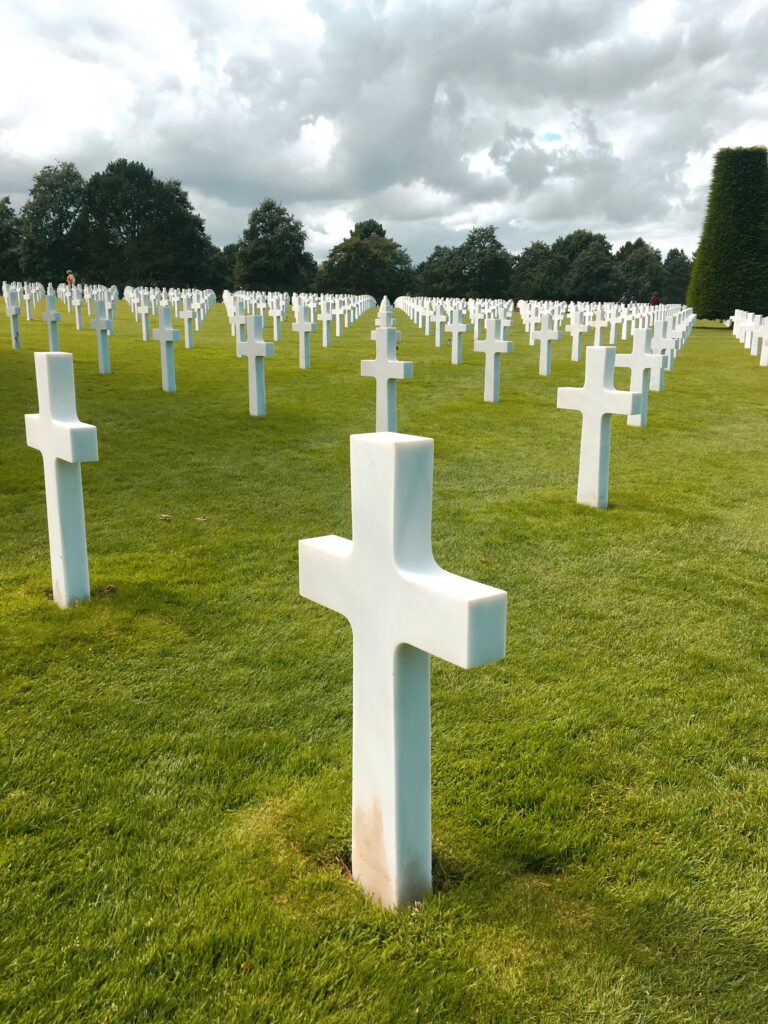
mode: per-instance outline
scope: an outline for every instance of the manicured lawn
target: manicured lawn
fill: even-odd
[[[325,352],[313,336],[312,369],[299,372],[295,336],[288,329],[267,369],[267,419],[249,418],[245,362],[237,360],[221,304],[212,311],[193,351],[176,348],[178,393],[161,392],[158,343],[147,343],[121,302],[108,378],[97,373],[95,334],[61,320],[61,348],[74,352],[79,416],[98,427],[100,462],[83,466],[93,600],[63,613],[51,601],[41,456],[25,446],[23,414],[37,409],[32,350],[47,349],[45,324],[21,322],[23,351],[11,352],[5,316],[0,325],[0,715],[0,1020],[15,1024],[401,1022],[764,1022],[768,1017],[768,375],[725,330],[697,328],[651,408],[645,431],[614,420],[609,510],[601,512],[575,505],[580,416],[555,408],[555,387],[583,380],[566,340],[555,344],[552,378],[537,376],[537,353],[515,326],[515,352],[502,360],[501,404],[482,403],[482,359],[467,342],[461,368],[399,313],[400,357],[415,360],[415,380],[399,385],[399,429],[435,437],[434,551],[445,568],[509,590],[507,660],[469,672],[433,661],[433,823],[436,893],[422,904],[396,913],[375,908],[349,879],[352,637],[346,621],[297,595],[297,545],[299,538],[350,531],[348,436],[374,428],[374,383],[359,376],[359,359],[372,355],[373,310]]]

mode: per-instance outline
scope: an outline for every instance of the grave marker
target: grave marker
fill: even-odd
[[[627,421],[630,426],[647,426],[648,397],[652,372],[658,377],[663,374],[663,356],[651,352],[652,331],[648,328],[633,328],[633,345],[631,353],[616,355],[615,366],[630,369],[630,392],[640,392],[642,408],[639,413],[630,414]]]
[[[299,367],[307,370],[310,366],[310,341],[309,336],[315,329],[315,324],[310,320],[308,308],[303,304],[296,319],[291,329],[299,335]]]
[[[112,321],[107,317],[105,300],[99,298],[96,302],[96,319],[90,322],[90,327],[97,332],[97,344],[99,373],[105,375],[111,374],[111,368],[109,346],[109,333],[112,327]]]
[[[502,336],[501,323],[498,319],[486,318],[485,323],[486,338],[474,342],[474,351],[485,353],[484,397],[484,401],[495,403],[499,402],[500,381],[500,354],[509,354],[512,350],[512,342],[503,340]]]
[[[614,348],[591,346],[586,351],[586,369],[584,386],[580,388],[560,387],[557,392],[557,408],[577,411],[582,414],[582,425],[577,502],[599,508],[606,508],[608,501],[608,479],[611,427],[611,415],[638,415],[642,408],[642,397],[639,393],[617,391],[613,385],[616,352]]]
[[[376,430],[395,432],[397,428],[396,381],[403,379],[413,379],[413,363],[397,360],[396,345],[400,338],[400,332],[391,327],[382,327],[371,332],[371,337],[376,343],[376,359],[361,361],[361,376],[373,377],[376,382]]]
[[[54,352],[59,352],[58,322],[61,318],[61,314],[57,311],[56,304],[56,296],[50,284],[45,298],[46,304],[46,310],[42,318],[47,324],[49,351]]]
[[[160,342],[162,390],[169,393],[174,393],[176,389],[174,345],[180,340],[180,332],[172,327],[172,313],[170,304],[159,308],[159,327],[152,332],[153,339]]]
[[[251,416],[261,417],[266,416],[266,396],[264,362],[264,358],[274,355],[274,343],[268,343],[263,340],[264,316],[254,314],[246,317],[247,338],[243,341],[237,340],[237,355],[247,359],[248,367],[249,395],[249,411]]]
[[[20,308],[19,303],[18,293],[14,291],[10,291],[6,298],[6,312],[9,322],[12,349],[17,350],[21,349],[19,321]]]
[[[353,628],[353,786],[352,873],[361,886],[384,906],[402,906],[431,890],[430,654],[467,669],[503,657],[505,640],[506,593],[449,573],[437,566],[431,551],[433,440],[390,432],[351,436],[352,540],[331,536],[299,541],[300,594],[345,616]]]
[[[80,422],[76,410],[73,358],[71,353],[35,352],[35,359],[39,412],[25,415],[27,445],[41,452],[43,459],[53,594],[54,601],[64,609],[74,601],[89,598],[90,590],[80,462],[98,460],[97,434],[94,426]]]

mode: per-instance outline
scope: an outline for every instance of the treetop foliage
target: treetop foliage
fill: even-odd
[[[716,155],[705,220],[686,300],[701,318],[724,319],[739,308],[762,314],[768,314],[768,157],[765,146],[721,149]]]
[[[625,243],[614,252],[607,236],[580,228],[551,242],[534,241],[517,254],[511,254],[499,239],[494,225],[473,227],[458,246],[438,245],[415,269],[407,251],[373,217],[356,222],[348,237],[332,248],[320,268],[306,247],[307,232],[300,220],[274,198],[265,198],[250,213],[241,238],[221,248],[212,243],[201,218],[178,180],[161,180],[143,163],[117,158],[86,181],[71,161],[45,166],[35,176],[29,198],[17,215],[8,197],[0,198],[0,279],[61,280],[71,266],[80,281],[164,285],[257,290],[350,292],[393,297],[406,293],[453,297],[485,297],[504,296],[546,299],[615,300],[621,295],[646,301],[655,290],[665,302],[684,302],[692,263],[683,250],[671,248],[663,262],[659,251],[640,238]],[[753,225],[749,238],[753,244],[762,229]],[[744,301],[744,308],[759,308]]]

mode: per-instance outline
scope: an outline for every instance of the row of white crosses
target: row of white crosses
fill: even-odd
[[[262,317],[265,324],[267,313],[273,320],[273,342],[281,341],[281,327],[288,310],[289,297],[286,292],[239,291],[233,294],[225,289],[222,298],[229,321],[232,335],[237,342],[243,339],[245,327],[244,317],[254,313]]]
[[[376,358],[361,363],[361,374],[376,379],[376,433],[351,436],[352,540],[331,536],[299,541],[300,594],[347,617],[353,631],[353,666],[352,874],[356,881],[381,905],[395,908],[420,899],[431,890],[431,858],[430,655],[469,669],[504,657],[507,593],[444,571],[433,559],[431,540],[431,515],[434,442],[430,439],[397,433],[396,380],[412,378],[413,364],[397,360],[396,348],[399,337],[389,299],[383,298],[372,337],[376,344]]]
[[[662,391],[664,369],[671,369],[676,354],[692,330],[695,320],[692,311],[679,307],[656,310],[652,307],[634,308],[628,321],[632,326],[633,345],[630,353],[618,354],[614,345],[600,346],[600,327],[608,323],[601,308],[581,310],[563,303],[539,304],[523,303],[532,344],[538,341],[540,348],[539,373],[545,376],[551,375],[551,346],[559,336],[559,326],[568,311],[572,325],[583,330],[593,314],[597,325],[595,343],[588,349],[585,382],[582,388],[560,388],[557,395],[558,407],[580,411],[583,417],[577,502],[600,508],[607,508],[611,415],[624,414],[630,426],[647,426],[649,390]],[[500,356],[512,351],[512,342],[505,339],[504,334],[508,322],[504,310],[499,318],[488,317],[485,321],[485,338],[475,343],[475,350],[485,354],[484,401],[499,402]],[[613,387],[616,366],[630,369],[630,392],[622,392]],[[399,298],[395,305],[416,318],[424,313],[424,305],[417,300]],[[580,345],[572,347],[572,359],[580,359]],[[615,341],[616,333],[613,329],[610,335]],[[653,331],[646,325],[653,322]]]
[[[290,300],[294,316],[292,330],[297,336],[300,369],[309,369],[311,364],[310,337],[317,329],[317,323],[321,323],[321,342],[323,349],[331,346],[330,324],[335,321],[335,337],[340,338],[344,327],[349,326],[375,303],[371,296],[294,293]],[[245,340],[246,316],[255,313],[264,319],[264,312],[267,308],[273,319],[273,342],[281,341],[281,324],[287,313],[289,302],[287,293],[273,293],[238,291],[233,294],[225,290],[222,297],[229,320],[231,332],[237,343]]]
[[[474,334],[474,351],[485,354],[484,397],[485,402],[499,403],[500,398],[500,356],[512,352],[512,342],[506,339],[505,332],[513,324],[513,304],[503,300],[485,301],[481,303],[477,300],[469,316],[476,316]],[[445,322],[447,332],[450,336],[452,352],[451,360],[454,365],[462,364],[462,334],[470,328],[464,321],[464,312],[469,304],[460,300],[446,300],[438,301],[407,297],[400,297],[394,305],[416,322],[417,327],[425,326],[425,333],[429,335],[430,323],[436,326]],[[484,326],[485,338],[479,338],[481,319]],[[483,318],[479,317],[481,312],[488,314]],[[451,312],[442,314],[443,308]]]
[[[544,376],[551,375],[551,359],[552,343],[560,339],[562,323],[567,311],[569,318],[568,329],[571,335],[571,361],[580,361],[582,353],[582,335],[589,330],[593,331],[593,345],[601,346],[603,329],[608,328],[607,344],[615,346],[620,327],[623,340],[636,327],[654,327],[654,351],[663,354],[670,365],[679,346],[680,339],[690,333],[694,320],[692,311],[679,306],[667,306],[599,304],[548,302],[549,303],[520,301],[521,317],[528,333],[530,345],[540,344],[539,373]]]
[[[44,298],[44,310],[42,318],[47,323],[49,351],[59,351],[59,340],[58,325],[61,320],[61,314],[57,308],[57,300],[67,301],[68,313],[74,308],[76,330],[82,330],[83,325],[82,318],[83,290],[78,286],[71,288],[61,284],[55,293],[50,282],[46,290],[40,284],[20,283],[8,286],[4,282],[3,291],[6,303],[6,310],[10,323],[12,349],[21,349],[21,335],[19,324],[21,295],[26,307],[26,317],[28,321],[33,319],[35,305]],[[114,307],[118,289],[107,289],[102,286],[86,288],[86,300],[90,314],[96,296],[103,297],[107,307]]]
[[[408,375],[393,351],[398,337],[388,300],[380,308],[376,331],[377,357],[368,367],[377,381],[377,433],[351,437],[352,541],[332,535],[299,542],[299,587],[302,595],[346,616],[353,630],[353,875],[365,890],[385,906],[399,906],[420,898],[431,889],[431,806],[429,658],[436,655],[468,669],[504,657],[506,593],[446,572],[437,565],[431,551],[433,440],[397,434],[389,412],[379,420],[379,407],[391,409],[380,385]],[[63,606],[88,595],[88,575],[79,463],[97,457],[95,428],[77,421],[72,356],[64,353],[36,353],[40,413],[27,417],[28,443],[43,453],[55,600]],[[603,507],[606,502],[611,415],[640,416],[642,409],[641,391],[619,392],[613,387],[616,348],[593,346],[587,354],[585,387],[558,389],[558,407],[578,410],[583,416],[579,501]],[[635,348],[650,357],[651,329],[637,328]],[[497,331],[487,318],[486,335],[489,340]]]
[[[447,572],[436,564],[431,549],[433,440],[385,431],[351,437],[352,541],[332,536],[299,542],[299,587],[302,595],[346,615],[353,629],[353,809],[352,874],[366,891],[383,906],[400,906],[423,897],[431,888],[430,656],[440,657],[467,669],[504,657],[507,593]],[[71,353],[34,353],[40,412],[26,416],[27,442],[43,455],[54,600],[63,608],[89,597],[90,589],[80,463],[98,459],[96,428],[78,421]],[[394,321],[388,302],[381,305],[375,337],[378,353],[396,344]],[[252,313],[247,321],[264,320]]]
[[[9,282],[3,281],[1,286],[3,299],[8,303],[12,292],[14,295],[15,303],[19,308],[19,313],[23,302],[26,320],[32,322],[35,308],[47,292],[41,282]]]
[[[731,323],[733,335],[739,340],[747,351],[758,360],[759,367],[768,367],[768,316],[736,309],[731,319]]]

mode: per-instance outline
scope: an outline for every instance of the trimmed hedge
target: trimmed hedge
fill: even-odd
[[[699,247],[696,254],[686,300],[700,318],[725,319],[737,308],[768,315],[768,152],[765,147],[722,148],[716,155],[707,211]]]

